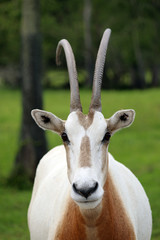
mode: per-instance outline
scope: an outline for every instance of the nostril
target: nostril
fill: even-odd
[[[73,190],[78,194],[86,198],[86,199],[97,190],[98,186],[98,182],[94,182],[94,183],[91,187],[89,186],[78,187],[78,184],[74,183],[73,184]]]
[[[73,185],[73,190],[77,193],[78,193],[77,184],[73,183],[72,187]]]
[[[84,188],[78,188],[78,184],[74,183],[73,184],[73,190],[78,194],[83,196],[83,194]]]
[[[95,182],[94,186],[95,184],[94,188],[94,191],[96,191],[98,187],[98,182]]]

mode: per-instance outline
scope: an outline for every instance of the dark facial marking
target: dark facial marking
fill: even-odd
[[[61,137],[63,141],[64,142],[68,144],[70,143],[69,139],[66,133],[64,131],[61,135]]]
[[[42,121],[46,124],[50,122],[50,118],[43,115],[41,117]]]
[[[120,116],[120,120],[122,121],[126,121],[128,117],[128,116],[125,112],[124,114]]]
[[[106,132],[102,140],[102,143],[108,142],[109,141],[111,136],[110,132]]]

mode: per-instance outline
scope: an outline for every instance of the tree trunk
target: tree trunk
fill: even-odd
[[[139,44],[139,35],[136,27],[134,22],[133,21],[132,28],[132,33],[133,49],[134,53],[135,61],[132,67],[133,68],[132,71],[134,71],[134,74],[132,74],[132,79],[133,87],[136,88],[142,89],[145,88],[146,84],[145,79],[145,73],[143,59],[141,50]]]
[[[84,39],[85,51],[84,55],[85,59],[85,67],[87,75],[86,80],[85,86],[90,87],[92,86],[93,76],[93,71],[94,67],[93,62],[92,43],[91,30],[91,19],[92,9],[91,0],[84,0],[84,10],[83,14],[84,20]]]
[[[152,70],[152,87],[158,87],[159,85],[159,79],[160,81],[159,76],[159,69],[158,64],[154,64],[152,67],[151,72]]]
[[[41,44],[40,27],[39,20],[40,22],[39,11],[39,0],[23,0],[22,15],[22,27],[21,31],[22,37],[22,110],[23,108],[22,117],[22,122],[20,138],[20,146],[15,162],[13,170],[11,174],[11,179],[15,179],[15,181],[19,181],[18,185],[22,178],[33,180],[34,178],[37,165],[42,156],[47,152],[47,146],[44,132],[36,125],[31,116],[31,110],[35,108],[42,108],[42,99],[41,76]]]
[[[138,29],[137,21],[136,20],[138,16],[137,11],[137,1],[135,0],[130,0],[130,4],[131,8],[130,7],[132,19],[132,30],[131,34],[133,45],[134,57],[135,59],[132,68],[132,72],[131,76],[132,78],[132,82],[133,88],[137,88],[141,89],[145,88],[146,84],[145,77],[145,72],[143,59],[142,52],[140,46],[139,34]]]

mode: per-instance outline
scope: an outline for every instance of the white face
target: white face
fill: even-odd
[[[103,114],[97,111],[89,112],[89,115],[84,115],[82,112],[78,111],[70,113],[66,122],[60,119],[51,113],[37,109],[32,111],[32,116],[36,122],[41,128],[51,130],[57,133],[62,137],[66,151],[68,170],[68,177],[71,184],[71,196],[76,203],[82,208],[90,209],[96,207],[101,201],[104,193],[103,188],[105,181],[106,183],[108,168],[108,161],[107,156],[109,140],[111,136],[117,131],[122,128],[129,126],[133,122],[135,115],[134,110],[122,110],[115,113],[111,118],[107,119],[104,118]]]
[[[108,140],[104,139],[105,134],[108,133],[107,126],[107,122],[104,117],[100,112],[95,112],[94,114],[84,115],[80,112],[73,112],[69,115],[65,125],[65,134],[67,134],[67,140],[64,134],[64,143],[66,150],[67,155],[68,173],[69,180],[72,186],[71,191],[71,196],[81,207],[86,208],[93,208],[101,201],[103,194],[103,187],[106,180],[107,174],[107,154],[109,139],[108,135]]]

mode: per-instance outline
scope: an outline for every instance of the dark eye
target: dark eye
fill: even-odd
[[[70,142],[66,133],[64,131],[61,135],[62,140],[67,143],[69,143]]]
[[[102,141],[102,142],[106,142],[110,140],[111,135],[110,132],[106,132]]]

